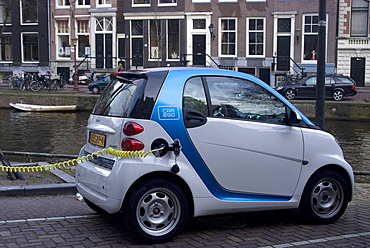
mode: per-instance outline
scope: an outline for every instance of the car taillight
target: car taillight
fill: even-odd
[[[130,136],[138,134],[144,131],[144,128],[140,125],[136,123],[132,122],[126,122],[123,128],[123,133],[128,136]]]
[[[136,151],[144,149],[144,144],[140,141],[136,139],[130,138],[126,138],[122,140],[121,147],[123,151]]]
[[[356,89],[356,85],[354,85],[350,88],[352,89]]]

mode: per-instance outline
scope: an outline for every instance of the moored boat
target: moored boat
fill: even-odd
[[[78,106],[76,105],[61,105],[57,106],[41,105],[30,104],[16,103],[9,103],[10,106],[18,110],[32,112],[57,112],[70,111],[74,111],[78,110]]]

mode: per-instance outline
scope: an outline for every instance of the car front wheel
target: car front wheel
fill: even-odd
[[[343,91],[339,90],[336,90],[334,91],[332,96],[335,101],[339,101],[343,99],[344,98],[344,94]]]
[[[286,99],[291,100],[295,99],[296,95],[296,92],[294,90],[290,89],[289,89],[285,91],[284,95]]]
[[[99,87],[95,86],[92,88],[92,93],[95,94],[99,94],[100,92],[100,91]]]
[[[333,170],[323,170],[313,175],[307,184],[304,190],[299,208],[304,217],[311,222],[318,224],[326,224],[333,223],[341,217],[347,207],[349,196],[349,187],[346,181],[341,174]]]
[[[123,211],[126,226],[129,231],[141,241],[147,243],[161,243],[172,239],[183,227],[188,216],[188,202],[184,193],[178,185],[170,180],[159,178],[152,178],[141,183],[133,190],[125,204]]]

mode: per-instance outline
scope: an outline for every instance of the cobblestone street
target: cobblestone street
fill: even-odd
[[[317,226],[304,223],[298,211],[292,210],[274,211],[217,216],[190,220],[185,229],[173,240],[164,244],[152,245],[152,247],[305,247],[370,247],[370,186],[366,184],[361,185],[357,184],[355,198],[349,205],[343,217],[333,224]],[[131,239],[127,232],[121,225],[122,220],[121,216],[114,215],[110,216],[101,216],[96,214],[83,203],[77,200],[74,195],[57,195],[55,196],[12,197],[1,197],[0,222],[0,247],[138,247],[144,247],[140,242]]]

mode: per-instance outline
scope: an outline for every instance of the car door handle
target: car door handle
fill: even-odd
[[[207,121],[207,117],[202,113],[199,111],[193,109],[185,108],[183,109],[185,126],[188,128],[196,127],[204,125]]]

